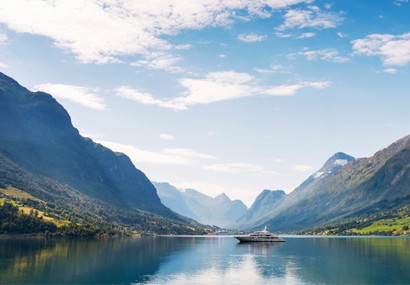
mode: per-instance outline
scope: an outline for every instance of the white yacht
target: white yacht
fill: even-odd
[[[267,231],[267,227],[265,226],[264,230],[260,231],[257,231],[248,235],[243,235],[233,236],[241,242],[285,242],[285,240],[280,238],[277,236]]]

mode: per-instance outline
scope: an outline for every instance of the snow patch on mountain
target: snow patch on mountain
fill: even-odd
[[[336,159],[336,162],[335,160],[334,165],[339,165],[343,166],[347,164],[349,162],[345,159]]]
[[[317,172],[313,175],[313,178],[317,178],[321,176],[324,172],[319,171]]]

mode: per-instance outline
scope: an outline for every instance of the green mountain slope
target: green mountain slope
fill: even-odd
[[[318,185],[299,202],[285,209],[267,222],[270,227],[279,231],[291,231],[320,225],[325,223],[334,222],[371,215],[381,211],[390,211],[408,205],[410,201],[410,135],[397,141],[387,148],[376,153],[373,157],[358,159],[347,164],[337,173]]]
[[[259,221],[264,219],[267,215],[269,213],[284,201],[282,199],[286,198],[286,193],[282,190],[269,190],[265,189],[258,195],[251,207],[247,210],[243,216],[242,216],[236,221],[234,226],[238,225],[249,224],[255,221]]]
[[[175,224],[175,228],[187,226],[186,222],[192,222],[162,205],[154,187],[145,175],[134,166],[126,155],[114,152],[80,135],[77,129],[73,127],[69,115],[61,105],[49,95],[41,92],[30,92],[12,79],[0,73],[0,182],[3,187],[12,186],[27,192],[49,204],[56,205],[74,215],[80,213],[78,218],[84,221],[107,223],[114,222],[141,229],[149,228],[147,219],[157,224]]]
[[[312,193],[316,191],[317,187],[324,183],[339,172],[345,165],[354,160],[353,157],[341,152],[338,152],[331,156],[319,170],[306,179],[303,183],[290,193],[282,196],[280,200],[275,199],[271,200],[269,199],[262,204],[260,204],[257,198],[254,204],[246,214],[236,222],[236,228],[248,228],[246,229],[259,228],[266,224],[284,211],[295,206],[309,197]]]

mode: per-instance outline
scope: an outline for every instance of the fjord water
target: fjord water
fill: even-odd
[[[154,284],[347,284],[408,284],[410,280],[410,238],[302,238],[288,237],[286,243],[274,244],[259,243],[239,244],[233,237],[145,237],[138,238],[97,240],[89,239],[46,239],[40,238],[18,239],[12,238],[0,239],[0,283],[14,283],[115,284],[129,284],[133,283]]]

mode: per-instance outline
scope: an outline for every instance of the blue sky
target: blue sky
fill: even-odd
[[[186,0],[119,1],[111,0],[46,1],[0,0],[0,70],[13,77],[31,90],[40,90],[52,94],[70,113],[73,123],[82,134],[117,151],[125,152],[151,180],[169,182],[181,188],[193,188],[212,196],[224,192],[234,199],[242,199],[248,206],[263,189],[283,189],[289,193],[336,152],[341,151],[357,157],[367,157],[398,139],[410,133],[409,91],[410,39],[410,3],[406,0],[352,0],[336,1],[286,0],[198,1]]]

